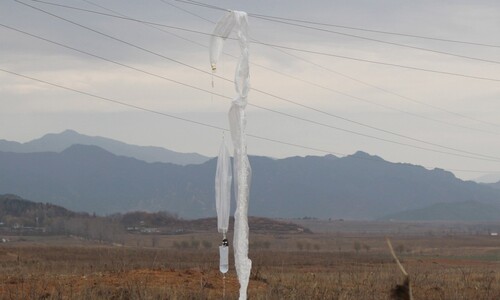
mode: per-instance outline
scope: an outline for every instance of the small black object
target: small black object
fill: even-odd
[[[412,299],[411,294],[411,290],[409,278],[407,277],[402,285],[397,284],[391,291],[391,299],[398,300],[410,300]]]
[[[222,242],[222,246],[227,246],[225,247],[229,246],[228,240],[227,239],[223,239]]]

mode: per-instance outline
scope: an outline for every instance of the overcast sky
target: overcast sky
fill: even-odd
[[[315,30],[249,17],[251,37],[260,42],[354,58],[492,79],[485,80],[420,71],[341,58],[273,48],[257,44],[250,45],[252,87],[312,108],[308,109],[255,91],[250,92],[249,103],[308,120],[301,120],[249,106],[247,133],[322,150],[342,156],[361,150],[393,162],[402,162],[446,169],[463,179],[474,179],[488,173],[500,173],[500,1],[289,1],[202,1],[209,4],[251,13],[413,35],[491,45],[495,47],[456,43],[309,24],[304,25],[323,29]],[[182,152],[196,152],[209,156],[216,156],[222,135],[221,131],[118,105],[0,71],[0,139],[25,142],[49,133],[72,129],[84,134],[108,137],[133,144],[159,146]],[[145,71],[211,91],[211,76],[181,64],[185,64],[210,72],[207,35],[166,28],[155,28],[139,23],[27,0],[23,2],[144,49],[135,48],[11,0],[0,2],[0,24],[23,31]],[[0,68],[74,89],[183,118],[226,128],[229,100],[73,51],[0,26]],[[48,0],[61,4],[209,33],[224,12],[170,0],[137,0],[95,1],[101,8],[86,0]],[[279,157],[327,154],[322,152],[248,138],[249,154]],[[236,59],[223,54],[217,75],[233,79]],[[324,31],[324,29],[384,41],[475,58],[471,59],[352,37]],[[216,78],[214,92],[230,97],[235,95],[233,84]],[[233,56],[239,55],[236,41],[228,40],[224,51]]]

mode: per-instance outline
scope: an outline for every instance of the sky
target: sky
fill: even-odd
[[[500,172],[500,1],[403,1],[399,0],[361,1],[313,1],[277,0],[242,1],[202,0],[206,5],[249,12],[251,79],[252,90],[249,97],[247,133],[265,139],[248,138],[248,154],[276,157],[335,154],[343,157],[360,150],[387,160],[449,170],[460,178],[468,180]],[[208,156],[216,156],[223,136],[222,130],[175,119],[180,118],[228,129],[227,112],[235,92],[232,82],[239,50],[236,40],[227,40],[216,74],[229,80],[211,77],[208,55],[209,35],[225,11],[173,0],[91,0],[49,0],[45,2],[26,0],[0,2],[0,69],[41,80],[74,90],[63,89],[0,70],[0,139],[25,142],[47,134],[72,129],[84,134],[112,138],[132,144],[158,146],[181,152],[195,152]],[[288,24],[261,19],[257,15],[293,19]],[[150,112],[91,97],[88,93],[144,109]],[[112,17],[119,15],[166,26],[153,25]],[[77,10],[47,3],[63,5],[87,10]],[[345,26],[340,28],[316,23]],[[304,20],[315,23],[300,23],[296,20]],[[38,39],[25,33],[46,39]]]

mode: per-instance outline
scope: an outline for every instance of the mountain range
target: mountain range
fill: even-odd
[[[500,189],[500,181],[496,183],[493,183],[487,185],[489,186],[496,189]]]
[[[480,183],[487,183],[487,184],[491,183],[495,183],[500,182],[500,173],[489,173],[475,179],[473,180]]]
[[[451,173],[441,169],[428,170],[416,165],[387,162],[381,158],[362,152],[358,152],[352,155],[340,158],[330,155],[324,156],[292,157],[284,159],[272,159],[264,157],[250,157],[253,173],[249,214],[254,216],[291,218],[304,217],[362,219],[375,219],[407,210],[421,209],[440,203],[458,203],[474,201],[498,207],[500,203],[500,190],[484,185],[458,179]],[[215,217],[214,182],[216,159],[211,159],[201,164],[184,166],[167,163],[150,163],[126,156],[118,156],[97,146],[73,145],[61,152],[16,153],[12,152],[0,152],[0,193],[16,194],[28,199],[58,204],[73,210],[105,214],[138,210],[156,211],[167,210],[185,218]]]
[[[148,162],[157,162],[172,163],[180,165],[195,164],[206,162],[209,158],[196,153],[181,153],[169,150],[161,147],[132,145],[104,137],[84,135],[72,130],[67,130],[57,134],[47,134],[40,138],[25,143],[21,143],[13,141],[0,140],[0,151],[7,152],[25,153],[46,152],[60,152],[75,144],[98,146],[114,154],[131,157]]]

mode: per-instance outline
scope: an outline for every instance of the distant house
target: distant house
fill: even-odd
[[[498,236],[498,233],[496,232],[492,232],[491,231],[490,236]]]
[[[143,228],[139,231],[142,233],[158,233],[161,231],[157,228]]]

